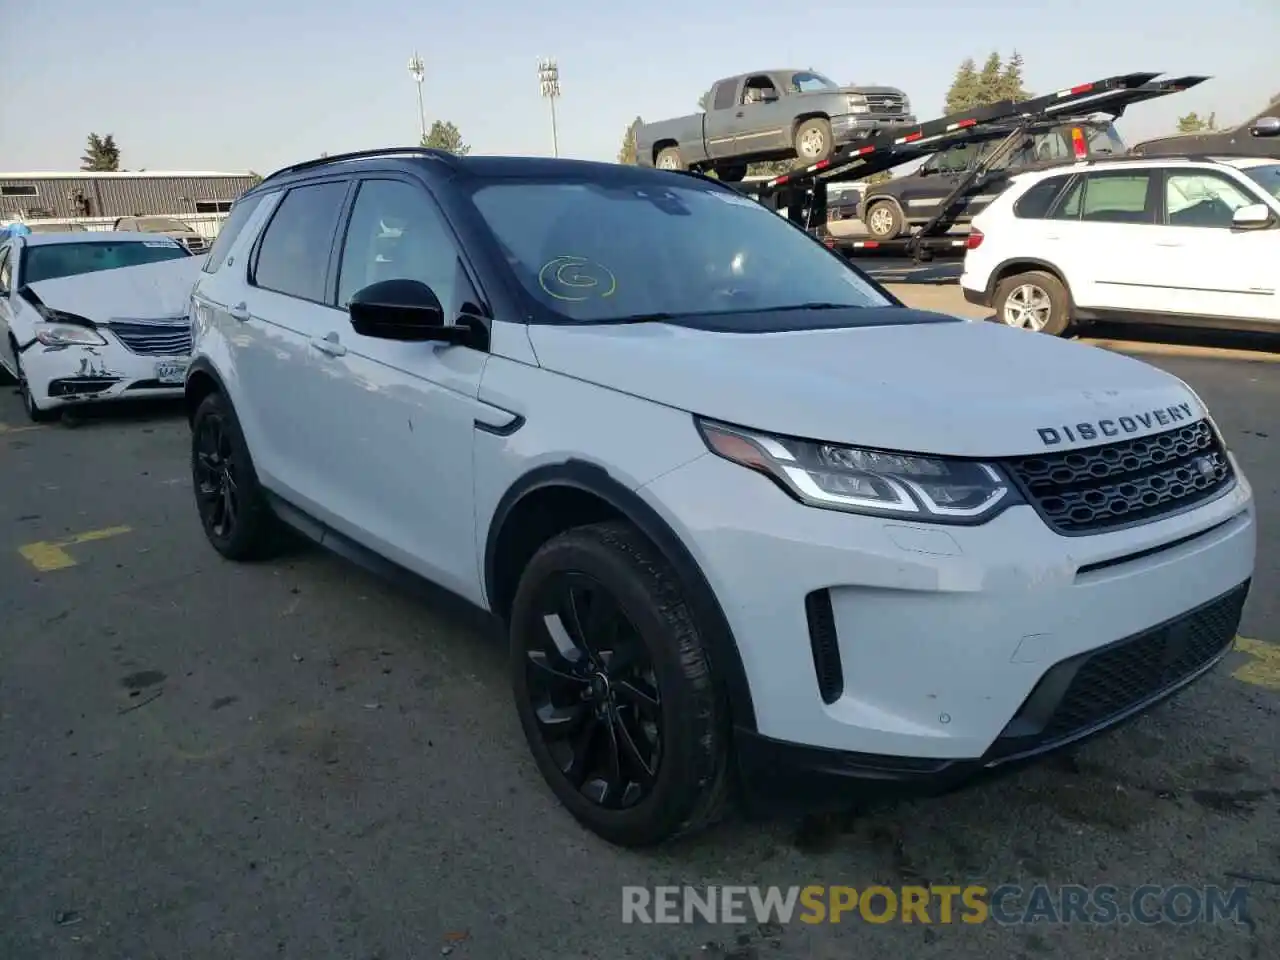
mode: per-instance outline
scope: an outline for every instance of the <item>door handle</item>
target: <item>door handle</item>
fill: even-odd
[[[1177,248],[1183,246],[1183,244],[1176,242],[1157,242],[1155,246],[1166,248]]]
[[[234,319],[240,322],[246,322],[251,319],[251,315],[245,302],[239,302],[229,308],[229,315]]]
[[[734,115],[738,118],[743,118],[744,116],[744,112],[740,111]]]
[[[320,352],[333,357],[339,357],[347,354],[347,348],[338,341],[338,334],[331,332],[323,338],[312,338],[309,342],[311,346]]]

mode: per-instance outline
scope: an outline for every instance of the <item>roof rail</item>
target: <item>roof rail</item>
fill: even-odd
[[[443,150],[417,146],[375,148],[321,157],[291,165],[275,171],[263,179],[264,183],[285,175],[334,163],[387,156],[410,154],[425,159],[432,159],[451,164],[455,155]]]

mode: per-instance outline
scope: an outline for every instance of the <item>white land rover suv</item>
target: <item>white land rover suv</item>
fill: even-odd
[[[1255,512],[1249,486],[1197,395],[1176,377],[1101,349],[909,309],[797,227],[714,181],[689,174],[579,161],[464,157],[400,148],[311,161],[271,175],[234,205],[193,294],[194,356],[187,381],[196,503],[209,541],[231,560],[266,556],[287,526],[380,569],[428,578],[490,611],[509,630],[514,700],[533,755],[552,790],[579,821],[616,844],[647,845],[709,823],[735,791],[752,811],[796,810],[878,794],[938,790],[1105,730],[1203,675],[1230,650],[1255,564]]]

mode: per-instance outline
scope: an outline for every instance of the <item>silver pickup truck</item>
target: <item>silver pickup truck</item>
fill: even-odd
[[[907,94],[894,87],[842,87],[812,70],[776,69],[743,74],[718,81],[709,93],[706,112],[642,125],[637,134],[637,163],[667,169],[714,169],[721,180],[738,181],[745,175],[747,163],[797,158],[807,164],[827,159],[836,147],[860,139],[879,128],[915,125]]]

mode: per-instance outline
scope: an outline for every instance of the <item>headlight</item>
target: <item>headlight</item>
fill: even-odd
[[[856,94],[848,94],[847,99],[849,112],[854,114],[869,113],[870,109],[867,99],[864,95]]]
[[[76,325],[70,325],[48,324],[38,328],[35,335],[37,340],[45,346],[96,345],[104,345],[108,342],[93,329]]]
[[[982,523],[1009,506],[1024,502],[1016,489],[995,466],[977,461],[947,459],[881,451],[770,435],[699,419],[697,425],[710,451],[728,460],[768,475],[798,500],[810,506],[887,517],[910,518],[922,521],[957,524]]]

